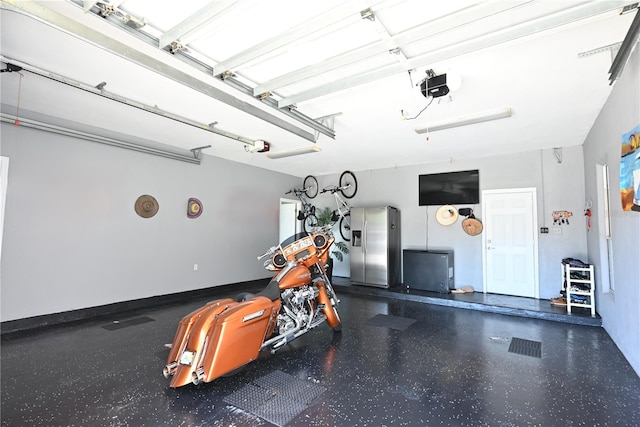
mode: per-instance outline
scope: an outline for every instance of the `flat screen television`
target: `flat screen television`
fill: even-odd
[[[419,175],[419,206],[458,204],[479,204],[479,170],[468,170],[466,171],[460,171],[444,173]]]

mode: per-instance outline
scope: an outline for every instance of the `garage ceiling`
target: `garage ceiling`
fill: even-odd
[[[190,156],[195,151],[293,175],[322,174],[454,161],[459,159],[581,145],[611,91],[608,70],[636,14],[637,4],[629,1],[466,1],[426,2],[422,0],[225,1],[83,0],[30,2],[1,0],[1,42],[2,68],[21,67],[22,71],[1,73],[2,109],[6,121],[17,115],[26,123],[31,120],[139,144],[171,146],[171,150]],[[430,131],[436,124],[509,107],[512,117],[442,130]],[[424,97],[419,86],[430,69],[437,75],[446,73],[452,92],[439,98]],[[268,155],[312,147],[316,152],[273,160]],[[271,145],[268,153],[251,152],[265,140]]]

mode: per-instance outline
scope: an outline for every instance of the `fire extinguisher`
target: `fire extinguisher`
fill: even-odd
[[[584,214],[587,218],[587,230],[590,231],[591,225],[591,218],[592,214],[591,209],[586,209]]]

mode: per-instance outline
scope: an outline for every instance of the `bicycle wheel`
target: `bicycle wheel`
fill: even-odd
[[[314,176],[310,175],[306,177],[305,177],[303,181],[303,188],[306,196],[310,198],[315,198],[318,193],[318,184],[317,180]]]
[[[310,233],[318,226],[318,219],[315,215],[311,214],[309,214],[305,219],[303,223],[303,227],[305,232]]]
[[[339,223],[340,233],[345,242],[349,242],[351,238],[350,215],[350,213],[346,213],[345,216],[341,217]]]
[[[356,195],[357,189],[357,181],[355,175],[350,171],[344,171],[341,175],[339,179],[339,183],[340,191],[344,197],[350,199]]]

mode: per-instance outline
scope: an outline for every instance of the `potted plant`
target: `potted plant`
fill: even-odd
[[[344,260],[343,254],[349,254],[349,248],[346,242],[342,241],[335,241],[333,247],[329,261],[327,271],[327,275],[332,282],[332,275],[334,258],[341,262]],[[322,226],[329,225],[336,222],[332,219],[333,213],[330,208],[326,207],[320,210],[316,211],[316,215],[318,219],[318,226]]]

